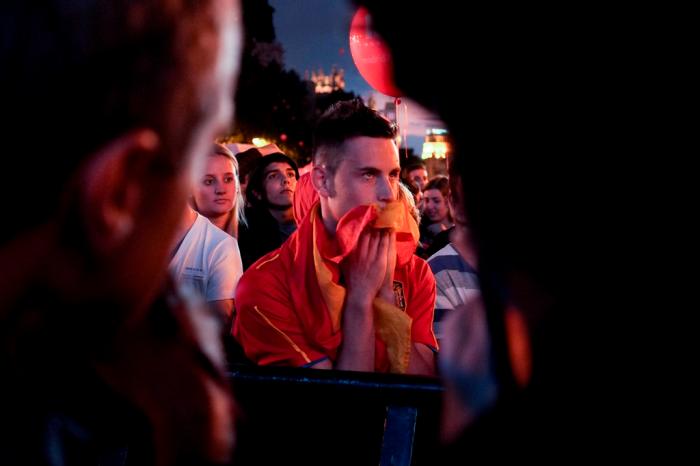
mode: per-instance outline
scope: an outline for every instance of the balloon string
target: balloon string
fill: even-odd
[[[408,115],[407,104],[403,103],[403,123],[401,116],[401,98],[395,98],[395,108],[396,122],[399,127],[403,143],[403,160],[408,159],[407,132],[408,124]]]

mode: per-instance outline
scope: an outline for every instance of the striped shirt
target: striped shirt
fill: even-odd
[[[463,259],[450,243],[431,256],[427,261],[435,277],[437,294],[434,322],[434,332],[439,341],[443,337],[444,332],[441,328],[441,323],[445,317],[445,313],[465,303],[468,298],[480,293],[480,288],[476,271]]]

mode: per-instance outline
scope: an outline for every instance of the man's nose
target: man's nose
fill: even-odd
[[[392,188],[391,184],[387,178],[383,177],[378,177],[377,186],[376,185],[377,195],[377,200],[387,202],[394,200],[394,192]]]

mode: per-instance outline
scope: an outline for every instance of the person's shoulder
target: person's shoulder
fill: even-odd
[[[236,297],[237,303],[242,305],[250,300],[257,301],[265,296],[274,298],[282,296],[287,296],[285,290],[288,290],[289,280],[288,266],[284,262],[283,251],[276,249],[264,255],[246,269],[237,285]]]
[[[253,274],[267,274],[275,272],[281,267],[283,259],[280,259],[282,252],[280,247],[267,253],[254,262],[247,271]]]
[[[204,234],[206,242],[211,249],[233,249],[238,250],[237,240],[232,236],[215,225],[204,216],[199,215],[197,222],[199,222]]]
[[[413,282],[418,282],[424,280],[427,276],[432,281],[434,281],[433,273],[427,261],[413,253],[410,260],[406,263],[405,267],[407,275],[413,278]]]
[[[458,252],[454,248],[451,243],[449,243],[443,247],[430,256],[427,260],[427,263],[432,266],[433,262],[439,261],[442,258],[448,257],[452,257],[458,255]]]
[[[190,231],[195,233],[197,237],[203,237],[204,240],[208,242],[219,242],[224,240],[225,236],[230,236],[211,222],[208,218],[198,212],[197,211],[195,220],[190,230]]]
[[[424,267],[428,267],[427,261],[424,259],[415,254],[413,254],[406,264],[406,267],[408,267],[411,269],[420,269]]]
[[[195,222],[195,227],[200,228],[206,232],[207,236],[209,236],[213,239],[221,241],[224,240],[225,236],[231,236],[225,232],[215,225],[206,217],[198,213],[197,214],[197,218]]]
[[[441,272],[446,270],[465,271],[470,271],[471,267],[467,264],[455,248],[449,243],[427,259],[427,261],[432,271],[436,276]]]
[[[263,287],[271,283],[275,283],[278,285],[284,285],[287,281],[289,271],[288,256],[283,246],[267,253],[258,259],[246,269],[241,281],[245,280],[253,284],[256,288]]]

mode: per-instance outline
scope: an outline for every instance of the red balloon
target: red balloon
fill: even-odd
[[[377,91],[389,96],[398,97],[402,94],[393,81],[393,65],[391,55],[388,48],[381,38],[371,29],[371,18],[368,12],[364,7],[360,7],[354,16],[351,25],[349,38],[351,54],[354,62],[363,78]]]

